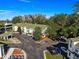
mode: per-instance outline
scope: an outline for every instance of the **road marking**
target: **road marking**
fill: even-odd
[[[43,51],[44,57],[44,59],[48,59],[46,57],[46,54],[47,50],[45,50]]]
[[[24,53],[24,59],[27,59],[27,52],[26,54],[24,50],[21,51]]]

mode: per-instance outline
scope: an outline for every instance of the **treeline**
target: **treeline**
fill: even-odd
[[[69,14],[71,15],[65,14],[57,14],[57,15],[50,17],[49,21],[48,22],[49,27],[47,31],[48,34],[50,38],[52,38],[58,36],[62,36],[62,35],[68,38],[75,37],[79,36],[79,14]]]
[[[69,37],[69,35],[73,34],[72,37],[75,37],[79,35],[79,14],[74,14],[76,13],[72,14],[66,14],[60,13],[62,14],[57,14],[53,16],[51,16],[48,20],[44,15],[38,14],[40,15],[33,15],[21,16],[17,16],[12,19],[12,23],[31,23],[35,24],[35,23],[39,24],[43,24],[48,25],[49,28],[48,29],[46,33],[50,36],[49,37],[53,38],[52,37],[57,35],[60,36],[58,35],[63,35],[67,37]]]
[[[41,24],[45,24],[47,19],[45,16],[45,15],[40,14],[36,14],[34,15],[27,15],[21,16],[17,16],[12,19],[12,23],[31,23],[36,24],[34,23]]]
[[[30,15],[18,16],[15,17],[11,20],[13,21],[9,21],[15,24],[18,23],[28,23],[39,24],[43,24],[48,26],[48,28],[46,32],[47,35],[52,39],[54,38],[52,37],[61,36],[62,35],[68,38],[72,37],[76,37],[79,36],[79,3],[78,1],[75,5],[75,8],[73,9],[75,9],[72,14],[63,14],[65,13],[57,14],[56,15],[49,17],[51,18],[46,18],[46,16],[41,14]]]
[[[79,36],[79,0],[74,6],[74,10],[72,14],[63,14],[65,13],[57,14],[55,15],[50,17],[50,18],[47,19],[45,15],[38,14],[32,15],[18,16],[17,16],[12,19],[12,23],[27,23],[25,22],[30,23],[36,24],[35,23],[39,24],[43,24],[48,25],[48,30],[47,28],[46,34],[52,39],[54,38],[52,37],[61,36],[62,35],[68,38],[72,37],[76,37]]]

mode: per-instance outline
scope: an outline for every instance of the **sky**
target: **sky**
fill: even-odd
[[[0,0],[0,19],[3,20],[7,19],[11,19],[15,16],[22,15],[35,14],[43,14],[48,16],[46,17],[52,16],[56,14],[63,13],[68,13],[68,14],[72,13],[74,8],[73,7],[73,6],[76,2],[77,1],[79,0]]]

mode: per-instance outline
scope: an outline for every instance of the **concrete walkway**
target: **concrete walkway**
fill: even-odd
[[[4,59],[9,59],[9,58],[12,54],[14,50],[14,48],[9,48],[8,52],[7,53],[4,57]]]
[[[47,50],[45,50],[43,51],[44,57],[44,59],[48,59],[46,57],[46,54]]]
[[[27,55],[25,51],[23,49],[22,51],[24,54],[24,59],[27,59]]]
[[[14,47],[22,49],[26,52],[24,53],[27,53],[27,55],[26,55],[28,59],[44,59],[43,52],[45,50],[47,50],[45,49],[53,44],[50,39],[47,43],[47,41],[44,43],[37,44],[32,38],[33,37],[28,36],[21,34],[23,35],[15,34],[16,38],[18,38],[21,42],[21,44],[11,44],[8,46],[12,47],[16,48]]]

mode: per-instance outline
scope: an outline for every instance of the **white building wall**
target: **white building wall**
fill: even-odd
[[[34,30],[30,28],[29,31],[29,33],[33,33]]]
[[[71,53],[70,58],[71,59],[73,59],[74,55],[74,54]]]
[[[68,54],[67,55],[69,59],[73,59],[74,55],[74,54],[69,51],[68,50]]]
[[[14,26],[13,29],[15,31],[19,30],[18,29],[18,26]]]
[[[0,58],[2,58],[2,54],[1,45],[0,48]]]
[[[4,51],[3,45],[1,43],[0,46],[0,58],[3,58],[5,56]]]
[[[68,51],[68,55],[67,56],[69,57],[69,59],[73,59],[73,54],[71,52],[74,52],[75,49],[74,49],[74,42],[70,39],[68,44],[68,49],[69,51]],[[70,52],[70,51],[72,51]]]
[[[28,33],[27,32],[27,30],[25,26],[24,28],[24,34]]]
[[[75,45],[77,44],[77,42],[73,42],[72,40],[72,43],[70,39],[68,45],[68,51],[69,49],[67,57],[68,55],[69,59],[74,59],[74,54],[70,52],[77,52],[75,50],[77,49],[78,51],[77,53],[79,54],[79,48],[78,49]],[[71,48],[70,46],[71,44]],[[69,55],[69,53],[70,53],[70,54]]]

